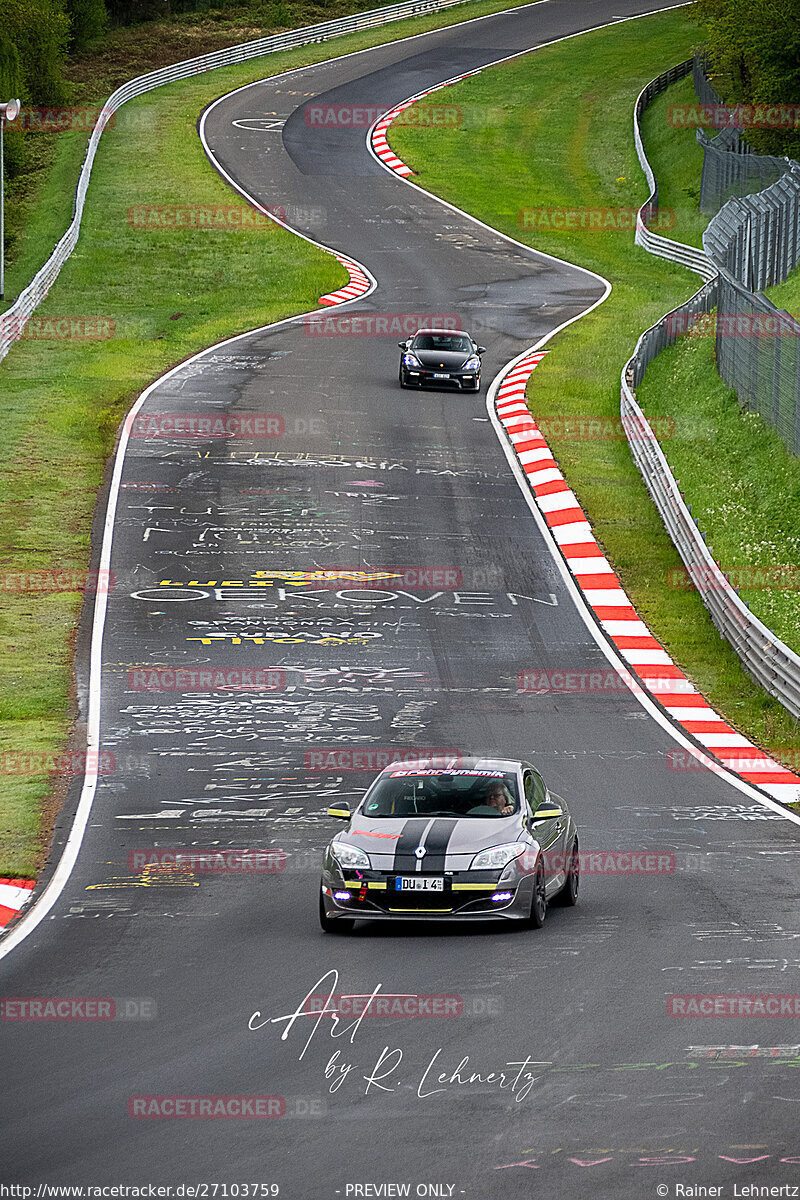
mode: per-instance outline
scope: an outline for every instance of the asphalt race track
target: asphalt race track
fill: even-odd
[[[111,1020],[2,1023],[3,1178],[21,1184],[275,1183],[286,1200],[387,1194],[354,1185],[409,1184],[410,1194],[475,1197],[649,1197],[676,1183],[790,1185],[800,1161],[796,1019],[669,1017],[670,995],[799,992],[798,827],[708,772],[671,770],[675,742],[626,690],[565,694],[518,692],[518,672],[530,668],[600,670],[608,665],[568,592],[486,415],[485,387],[508,360],[603,294],[593,276],[512,245],[389,176],[367,153],[364,128],[320,128],[305,118],[305,104],[388,107],[437,81],[542,42],[646,9],[630,0],[551,1],[362,53],[233,92],[210,111],[205,136],[219,166],[259,203],[284,207],[291,226],[361,262],[379,283],[367,300],[325,314],[454,314],[488,347],[480,396],[398,389],[396,336],[319,335],[298,319],[215,348],[170,374],[147,396],[140,418],[167,414],[243,416],[241,437],[131,436],[122,470],[102,657],[101,739],[106,763],[75,869],[51,912],[0,964],[3,997],[112,997],[122,1015]],[[585,875],[577,909],[552,909],[544,929],[370,924],[350,937],[323,936],[316,921],[319,850],[338,827],[325,813],[330,797],[356,796],[374,773],[346,755],[417,747],[535,757],[552,788],[570,799],[585,850],[657,852],[673,865],[661,874]],[[448,997],[460,1016],[372,1017],[343,1032],[326,1021],[262,1022],[294,1012],[309,991],[369,995],[379,984],[384,994]],[[279,1119],[138,1119],[129,1115],[130,1098],[152,1096],[281,1096]],[[180,866],[142,869],[130,855],[155,848],[274,848],[287,856],[280,872],[210,874]],[[138,672],[179,668],[274,669],[275,690],[143,690]],[[281,577],[322,567],[394,575],[334,590]],[[250,414],[280,416],[282,437],[250,437]]]

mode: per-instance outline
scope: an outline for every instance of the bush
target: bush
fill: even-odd
[[[21,77],[18,92],[26,100],[34,104],[55,105],[65,102],[66,94],[62,73],[69,35],[69,18],[55,0],[0,0],[0,24],[4,37],[15,49]]]
[[[70,19],[70,50],[83,50],[92,42],[102,35],[108,25],[108,15],[104,0],[66,0],[66,9]]]
[[[706,47],[713,69],[722,77],[717,87],[729,103],[768,105],[800,105],[800,0],[696,0],[691,11],[705,28]],[[800,133],[791,127],[783,129],[746,130],[746,140],[759,153],[800,157]]]

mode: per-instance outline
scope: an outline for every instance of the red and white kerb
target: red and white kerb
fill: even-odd
[[[320,297],[318,303],[325,306],[333,306],[355,298],[364,294],[369,290],[370,284],[368,278],[360,266],[351,260],[339,254],[335,254],[336,259],[348,270],[350,278],[349,283],[344,287],[333,292]]]
[[[707,702],[654,637],[638,615],[592,533],[591,527],[575,496],[565,480],[546,441],[528,410],[525,395],[527,380],[548,351],[529,352],[508,371],[498,389],[495,402],[497,414],[510,439],[539,508],[577,584],[606,634],[638,680],[682,729],[705,749],[712,771],[715,761],[782,803],[796,802],[800,796],[800,778],[736,731]]]
[[[0,878],[0,927],[5,927],[13,919],[29,900],[35,884],[33,880],[5,878]]]

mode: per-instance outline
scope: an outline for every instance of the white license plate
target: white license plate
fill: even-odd
[[[444,877],[430,877],[420,876],[418,877],[398,877],[396,880],[396,890],[401,891],[435,891],[442,892],[444,889]]]
[[[450,377],[449,373],[435,372],[433,376],[436,379],[449,379]]]

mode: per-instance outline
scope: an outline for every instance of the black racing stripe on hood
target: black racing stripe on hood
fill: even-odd
[[[398,873],[402,873],[414,870],[417,862],[414,853],[431,818],[421,817],[419,818],[412,818],[407,821],[400,837],[395,844],[393,869]]]
[[[427,853],[422,861],[422,870],[427,873],[442,873],[445,868],[445,858],[450,838],[458,823],[458,818],[442,818],[435,820],[425,841],[425,845]]]

